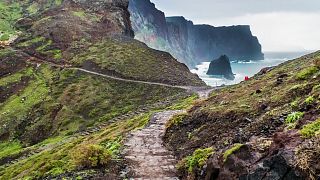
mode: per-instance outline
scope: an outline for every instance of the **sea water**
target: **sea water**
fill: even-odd
[[[309,52],[289,52],[291,53],[283,52],[269,52],[265,53],[265,60],[257,61],[232,61],[231,64],[232,70],[235,75],[235,79],[233,80],[229,80],[222,78],[217,77],[215,76],[211,76],[206,74],[208,70],[210,62],[204,62],[196,66],[196,68],[191,70],[191,72],[196,73],[207,85],[215,87],[216,86],[226,85],[230,85],[239,83],[244,80],[246,76],[251,77],[257,73],[262,69],[266,67],[269,67],[278,65],[289,60],[294,59],[306,54],[311,53]]]

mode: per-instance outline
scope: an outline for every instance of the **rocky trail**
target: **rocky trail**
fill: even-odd
[[[178,110],[174,111],[164,111],[153,114],[148,125],[143,129],[129,134],[125,143],[124,146],[123,154],[128,164],[126,171],[123,175],[130,179],[140,179],[144,180],[148,179],[153,180],[157,179],[162,180],[166,179],[171,180],[179,179],[176,175],[176,170],[175,166],[177,162],[172,152],[171,152],[163,145],[163,141],[162,139],[165,132],[165,126],[169,119],[173,117],[174,115],[185,112],[185,110]],[[208,90],[194,89],[198,94],[201,99],[207,98],[212,89]]]

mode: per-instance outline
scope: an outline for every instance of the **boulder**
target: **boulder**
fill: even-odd
[[[213,75],[222,76],[227,79],[230,80],[234,80],[235,78],[234,74],[233,74],[229,58],[225,55],[222,55],[222,56],[217,59],[216,59],[212,61],[211,62],[208,70],[207,75]]]

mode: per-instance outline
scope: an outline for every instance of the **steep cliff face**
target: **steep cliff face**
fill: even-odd
[[[214,27],[209,25],[194,25],[192,21],[188,21],[183,17],[164,17],[164,13],[156,9],[155,5],[148,0],[129,0],[129,8],[131,15],[131,19],[135,33],[135,38],[144,42],[151,47],[169,52],[179,60],[191,67],[201,62],[209,60],[213,58],[217,58],[224,54],[228,55],[233,60],[261,60],[265,57],[261,51],[261,46],[256,36],[253,36],[249,26]]]

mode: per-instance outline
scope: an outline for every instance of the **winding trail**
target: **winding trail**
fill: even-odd
[[[163,145],[163,141],[162,139],[165,132],[165,126],[169,119],[178,114],[186,112],[185,110],[167,110],[153,114],[148,125],[141,130],[129,134],[125,143],[123,153],[125,158],[128,163],[128,168],[129,172],[125,172],[125,176],[133,176],[128,179],[155,180],[174,180],[179,179],[176,174],[176,170],[175,166],[177,162],[172,152],[171,152]],[[190,86],[177,86],[168,84],[128,79],[121,78],[100,73],[81,68],[60,65],[50,62],[44,62],[56,67],[67,69],[76,70],[94,75],[121,81],[127,82],[161,86],[184,89],[190,92],[197,93],[200,99],[204,99],[208,97],[211,91],[220,87],[212,88],[206,86],[202,87]],[[96,131],[100,129],[98,127]]]
[[[148,126],[141,130],[133,132],[128,135],[127,140],[124,145],[124,149],[123,153],[126,160],[128,164],[128,171],[127,176],[130,176],[129,179],[154,180],[163,180],[167,179],[170,180],[174,180],[179,179],[176,174],[176,170],[175,166],[177,163],[177,161],[171,152],[163,145],[163,141],[162,139],[165,132],[165,126],[168,121],[172,117],[177,114],[187,112],[184,110],[179,110],[173,111],[169,110],[153,114],[151,118]],[[202,90],[202,89],[195,90],[201,99],[208,98],[209,94],[213,89]]]

